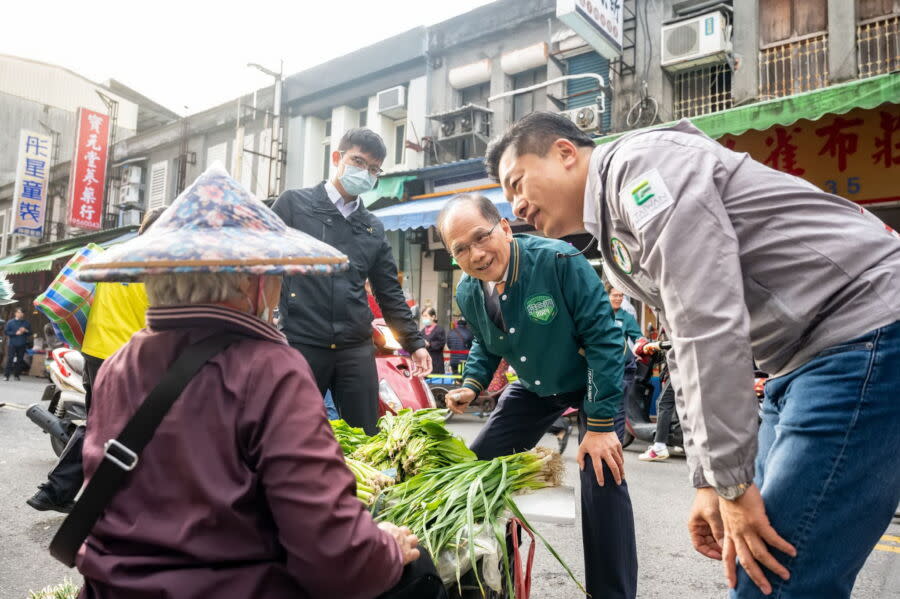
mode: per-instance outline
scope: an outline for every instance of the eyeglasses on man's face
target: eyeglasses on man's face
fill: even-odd
[[[361,169],[366,170],[374,177],[379,177],[384,173],[383,169],[377,165],[369,165],[364,158],[357,154],[348,154],[345,152],[340,153],[345,157],[345,161],[346,163]]]
[[[500,223],[500,221],[488,230],[482,230],[476,233],[473,240],[467,244],[455,244],[451,249],[452,256],[458,260],[467,258],[471,248],[483,249],[489,241],[494,231]]]

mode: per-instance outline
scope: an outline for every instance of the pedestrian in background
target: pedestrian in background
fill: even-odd
[[[15,380],[20,380],[20,374],[23,370],[29,339],[32,333],[30,323],[25,320],[25,312],[20,308],[16,308],[14,318],[6,322],[4,331],[8,341],[7,348],[7,362],[4,374],[4,380],[9,381],[10,375],[14,376]]]
[[[615,428],[620,440],[624,440],[625,426],[625,403],[630,394],[637,368],[636,358],[632,350],[642,337],[641,329],[633,313],[634,309],[630,312],[625,308],[626,295],[619,289],[617,289],[607,282],[604,286],[607,292],[612,309],[616,325],[622,332],[624,339],[625,362],[623,378],[623,387],[625,400],[615,418]]]
[[[465,362],[468,354],[460,352],[468,352],[472,346],[474,338],[473,334],[469,328],[467,322],[463,316],[459,316],[456,322],[456,326],[449,331],[447,335],[447,348],[451,351],[450,358],[450,369],[453,374],[462,374],[461,367]]]
[[[445,329],[437,323],[437,313],[433,307],[427,307],[424,311],[422,321],[423,329],[422,327],[421,332],[426,342],[426,347],[431,358],[433,367],[432,374],[445,374],[444,357],[444,348],[446,344],[447,337]]]

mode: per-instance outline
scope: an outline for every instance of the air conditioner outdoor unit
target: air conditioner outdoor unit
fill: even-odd
[[[466,134],[476,134],[486,137],[490,137],[491,133],[490,120],[490,113],[477,110],[464,110],[459,112],[445,115],[440,120],[440,132],[439,139],[443,139]]]
[[[560,112],[560,115],[571,121],[580,129],[585,132],[598,131],[601,125],[601,118],[602,114],[597,107],[592,105],[568,110]]]
[[[404,86],[396,86],[377,93],[377,109],[379,113],[393,119],[398,119],[406,117],[407,112],[406,107],[406,90]]]
[[[142,176],[142,167],[133,165],[124,167],[121,174],[118,204],[133,203],[139,203],[140,199],[140,192]]]
[[[141,224],[142,216],[140,210],[130,209],[128,210],[124,210],[119,213],[119,226],[137,226]]]
[[[121,179],[123,185],[132,184],[140,185],[142,177],[142,168],[138,166],[129,165],[131,166],[125,166],[122,170],[122,175]]]
[[[680,21],[663,25],[661,33],[662,67],[669,71],[685,70],[706,64],[724,63],[731,51],[731,29],[724,14],[719,11],[712,12],[687,18]]]

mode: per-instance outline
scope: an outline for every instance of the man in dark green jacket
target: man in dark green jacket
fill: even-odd
[[[557,418],[569,407],[579,408],[580,442],[577,458],[581,467],[582,523],[587,591],[595,598],[633,598],[636,591],[637,563],[632,506],[624,478],[622,447],[614,429],[614,419],[621,405],[624,352],[622,331],[616,324],[602,283],[586,259],[564,242],[525,235],[513,236],[509,223],[501,218],[492,202],[480,196],[464,195],[450,200],[438,218],[438,229],[447,248],[465,273],[457,288],[457,302],[475,337],[465,368],[462,387],[446,396],[449,409],[459,413],[488,385],[502,357],[517,371],[518,380],[505,389],[494,412],[471,447],[481,460],[531,449]]]

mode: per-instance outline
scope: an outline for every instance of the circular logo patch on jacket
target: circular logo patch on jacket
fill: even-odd
[[[617,238],[612,238],[610,241],[610,245],[614,261],[625,274],[631,274],[633,269],[632,259],[628,250],[622,241]]]
[[[557,306],[552,296],[547,294],[538,294],[527,299],[525,303],[526,312],[531,320],[539,324],[548,324],[554,319],[558,312]]]

